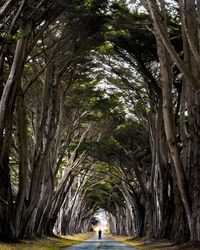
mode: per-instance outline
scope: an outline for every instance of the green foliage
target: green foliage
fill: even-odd
[[[3,45],[7,44],[11,44],[16,42],[16,40],[11,36],[7,36],[0,34],[0,44],[4,44]]]
[[[0,44],[6,45],[10,45],[14,44],[19,40],[22,38],[27,37],[28,35],[28,33],[26,32],[19,32],[14,35],[9,35],[5,34],[7,35],[0,34]]]
[[[72,6],[74,6],[75,10],[82,15],[85,15],[89,13],[92,15],[94,15],[100,13],[104,10],[106,9],[107,5],[107,0],[75,0],[76,1],[72,1]]]
[[[124,37],[129,39],[131,37],[129,31],[126,29],[121,29],[119,30],[111,30],[106,32],[105,34],[105,38],[108,40],[112,40],[119,37]]]
[[[109,212],[113,213],[115,209],[115,203],[119,206],[123,206],[124,204],[123,196],[121,194],[118,187],[119,181],[113,176],[112,175],[108,177],[105,173],[110,172],[110,167],[108,164],[104,163],[99,163],[101,164],[97,164],[93,171],[96,172],[95,180],[94,180],[92,179],[88,181],[87,186],[88,186],[87,191],[85,197],[86,200],[88,200],[93,203],[97,206],[97,210],[100,208],[102,208]]]
[[[113,45],[108,41],[106,41],[102,44],[100,44],[102,45],[98,47],[97,50],[100,54],[104,55],[108,55],[112,53],[113,49]]]
[[[123,107],[122,103],[120,101],[118,96],[114,94],[110,94],[108,95],[105,90],[102,90],[96,89],[94,83],[90,83],[85,82],[81,83],[77,83],[73,85],[70,95],[66,100],[65,104],[67,109],[75,110],[84,108],[88,111],[87,114],[82,119],[86,122],[90,120],[101,120],[105,118],[113,119],[113,121],[120,122],[123,118],[124,114]]]
[[[149,136],[148,132],[145,127],[141,126],[141,124],[137,122],[130,119],[128,119],[125,123],[117,128],[114,134],[114,138],[124,147],[133,151],[136,150],[144,145],[149,142],[148,141]]]
[[[112,6],[111,4],[112,17],[115,18],[116,18],[120,16],[125,16],[130,14],[130,10],[127,5],[126,1],[122,0],[117,1],[113,2]]]

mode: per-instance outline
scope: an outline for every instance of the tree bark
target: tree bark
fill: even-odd
[[[163,116],[166,136],[171,155],[175,170],[179,189],[182,200],[185,210],[187,216],[188,224],[190,229],[191,237],[193,234],[193,222],[191,204],[189,194],[187,187],[187,183],[183,166],[181,162],[180,155],[177,144],[176,137],[174,119],[173,115],[172,100],[172,74],[170,65],[171,63],[170,57],[171,56],[174,61],[180,66],[180,62],[176,58],[174,51],[172,51],[172,45],[168,44],[167,31],[163,29],[166,28],[166,24],[164,22],[162,23],[163,27],[161,29],[161,23],[160,18],[156,12],[159,11],[158,7],[155,1],[148,1],[148,6],[153,20],[154,30],[157,42],[158,49],[158,53],[160,64],[161,80],[162,84],[163,104]],[[191,75],[187,68],[186,72],[184,64],[183,72],[188,79],[192,80]],[[165,17],[164,11],[160,15]],[[171,54],[169,56],[168,51]]]

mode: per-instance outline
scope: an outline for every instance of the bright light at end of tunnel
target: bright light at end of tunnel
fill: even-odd
[[[96,215],[95,213],[95,217],[98,219],[99,223],[94,227],[95,232],[98,232],[100,228],[103,232],[108,231],[109,227],[108,229],[108,225],[105,212],[103,211],[99,211]]]

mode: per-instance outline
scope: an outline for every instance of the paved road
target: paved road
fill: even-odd
[[[90,239],[85,241],[78,245],[71,247],[64,248],[64,250],[79,250],[77,249],[84,250],[137,250],[137,249],[132,247],[118,242],[108,238],[104,236],[103,236],[101,240],[98,240],[97,236],[91,238]]]

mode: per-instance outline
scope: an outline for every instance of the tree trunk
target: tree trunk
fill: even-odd
[[[15,234],[13,230],[12,219],[11,215],[13,206],[12,199],[10,177],[9,161],[10,149],[12,130],[12,124],[14,108],[16,99],[17,91],[21,82],[21,78],[23,73],[23,67],[25,59],[25,51],[27,43],[27,39],[28,38],[24,37],[18,40],[14,56],[14,58],[10,73],[5,86],[1,97],[0,106],[0,153],[1,151],[0,160],[0,192],[1,196],[0,209],[2,216],[0,223],[0,237],[5,238],[13,238]],[[23,27],[22,31],[27,31]]]
[[[19,184],[17,197],[15,203],[14,217],[14,221],[15,237],[18,238],[19,236],[19,232],[20,224],[23,214],[26,209],[27,202],[28,198],[30,184],[29,175],[28,151],[27,127],[27,124],[25,110],[24,98],[23,94],[21,90],[18,96],[17,108],[18,122],[18,133],[19,155]]]
[[[156,13],[159,9],[155,1],[151,1],[147,1],[151,16],[153,20],[154,29],[157,42],[158,54],[160,63],[161,81],[162,85],[163,105],[163,115],[166,137],[176,174],[179,189],[182,200],[185,210],[187,216],[188,224],[190,229],[191,237],[193,234],[193,224],[192,211],[190,199],[189,194],[187,187],[187,183],[183,166],[181,162],[180,155],[177,144],[175,129],[174,119],[173,115],[172,89],[172,78],[171,63],[170,56],[176,61],[182,69],[187,76],[188,81],[190,79],[194,82],[188,70],[179,59],[177,55],[172,48],[171,44],[168,43],[166,25],[165,21],[161,20],[160,16]],[[164,5],[164,1],[162,1],[162,7],[160,15],[165,18],[164,10],[163,9]],[[170,57],[169,55],[165,48],[169,49]]]

